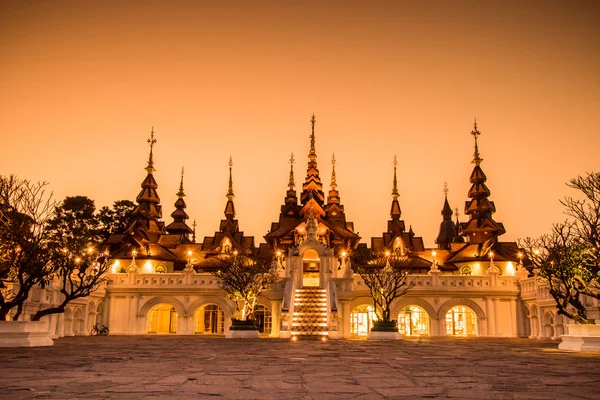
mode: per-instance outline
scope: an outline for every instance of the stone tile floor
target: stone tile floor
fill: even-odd
[[[600,399],[600,354],[563,352],[557,349],[557,342],[522,339],[472,339],[430,338],[388,341],[345,340],[324,342],[308,340],[294,341],[274,339],[229,339],[201,336],[110,336],[106,337],[73,337],[56,340],[54,347],[0,349],[0,399],[263,399],[416,399],[420,398],[463,399]]]

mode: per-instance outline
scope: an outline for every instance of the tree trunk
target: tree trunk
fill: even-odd
[[[23,303],[19,303],[17,306],[17,308],[16,312],[13,317],[13,320],[16,321],[17,321],[20,316],[22,312],[23,307]]]
[[[39,321],[42,317],[47,315],[60,313],[64,313],[66,305],[66,303],[63,303],[58,306],[38,311],[31,319],[33,321]]]

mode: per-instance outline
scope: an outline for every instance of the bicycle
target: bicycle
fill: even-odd
[[[98,323],[92,329],[90,333],[93,336],[107,336],[109,333],[109,329],[108,327]]]

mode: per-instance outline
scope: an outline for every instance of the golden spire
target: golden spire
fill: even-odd
[[[474,128],[471,132],[471,133],[474,137],[475,141],[475,147],[474,158],[472,162],[478,166],[484,160],[480,158],[480,156],[478,148],[477,137],[482,133],[478,131],[477,126],[476,118],[475,117],[474,124]]]
[[[146,169],[148,173],[152,173],[154,171],[153,162],[153,147],[156,142],[157,144],[157,140],[154,137],[154,133],[153,126],[151,130],[151,134],[150,138],[146,141],[150,144],[150,151],[149,156],[148,165]]]
[[[336,177],[335,168],[336,161],[334,152],[332,155],[332,162],[331,160],[332,168],[332,174],[330,188],[331,191],[336,191],[337,189]]]
[[[443,191],[445,195],[446,200],[447,198],[447,197],[449,190],[447,182],[445,180],[444,184],[444,188]]]
[[[233,163],[231,155],[228,163],[229,167],[229,184],[227,196],[228,199],[231,200],[234,198],[233,188],[232,175],[232,169]]]
[[[179,191],[176,195],[181,198],[184,197],[185,197],[183,186],[184,168],[182,165],[181,173],[181,177]]]
[[[293,191],[295,186],[294,172],[293,168],[294,162],[295,164],[294,155],[292,151],[289,162],[290,164],[290,169],[289,184],[288,184],[290,192],[291,191]]]
[[[393,163],[394,169],[393,188],[392,195],[394,200],[396,200],[398,198],[399,194],[397,186],[397,175],[396,171],[397,167],[398,164],[396,155],[395,154]]]
[[[309,159],[312,161],[316,161],[316,157],[315,142],[315,127],[316,119],[314,113],[313,114],[311,120],[311,128],[312,126],[311,134],[310,139],[311,137],[311,143],[310,148]]]
[[[196,221],[194,218],[193,225],[193,233],[192,242],[195,243],[196,241],[196,229],[197,223],[196,225]]]

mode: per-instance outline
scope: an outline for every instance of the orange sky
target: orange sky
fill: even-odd
[[[185,189],[189,215],[197,220],[199,238],[214,233],[225,209],[229,155],[233,156],[235,202],[241,229],[260,240],[277,218],[287,187],[290,152],[295,152],[297,188],[305,178],[312,112],[317,116],[316,143],[320,173],[328,191],[331,171],[330,156],[335,151],[338,188],[348,217],[364,240],[382,233],[389,217],[393,156],[399,159],[398,178],[403,219],[429,246],[433,245],[441,218],[444,180],[448,182],[450,204],[463,210],[469,187],[473,142],[470,133],[474,116],[479,122],[482,163],[497,210],[494,218],[506,225],[505,241],[540,234],[564,217],[558,200],[572,192],[563,184],[576,175],[599,169],[600,135],[600,3],[593,1],[531,1],[347,2],[297,1],[216,2],[2,1],[0,5],[0,132],[2,139],[0,173],[49,182],[58,200],[67,195],[87,195],[100,207],[124,198],[134,200],[145,174],[150,127],[154,126],[158,141],[154,155],[164,220],[170,223],[181,167],[185,165]]]

